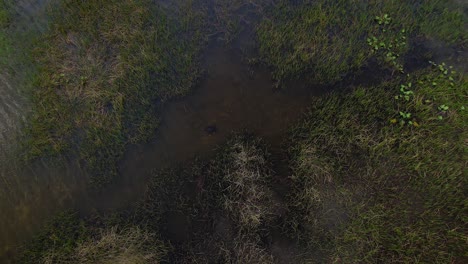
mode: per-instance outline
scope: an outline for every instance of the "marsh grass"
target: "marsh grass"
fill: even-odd
[[[420,32],[424,36],[428,38],[434,38],[442,41],[450,45],[466,46],[468,40],[468,36],[466,31],[467,21],[466,12],[462,11],[467,5],[456,1],[430,0],[432,1],[424,1],[419,7],[419,15],[416,22]]]
[[[162,242],[158,241],[156,235],[138,227],[132,227],[121,229],[114,227],[110,227],[100,231],[97,238],[86,241],[78,245],[73,254],[69,263],[132,263],[136,264],[157,263],[161,263],[161,259],[167,254],[167,248]],[[50,255],[46,255],[44,263],[57,263],[56,257],[51,251]]]
[[[17,1],[5,0],[0,2],[0,58],[1,56],[0,66],[4,72],[8,72],[14,80],[15,84],[15,88],[25,94],[31,91],[32,82],[33,76],[36,74],[31,53],[35,43],[34,39],[38,37],[47,26],[46,17],[41,11],[50,2],[46,1],[38,5],[37,10],[28,10],[18,5]],[[33,17],[28,12],[35,12]]]
[[[433,80],[441,78],[439,67],[429,67],[406,77],[396,78],[377,87],[357,87],[350,93],[337,93],[315,100],[303,123],[294,130],[291,142],[296,142],[291,149],[293,163],[295,185],[291,201],[293,216],[291,222],[301,240],[312,247],[320,247],[327,255],[326,262],[363,263],[427,262],[448,263],[461,260],[466,252],[466,208],[465,204],[466,178],[463,171],[466,164],[466,132],[463,128],[467,122],[466,111],[462,110],[467,98],[466,90],[467,82],[463,76],[457,75],[455,85],[450,85],[449,79],[436,87],[429,85]],[[414,90],[417,95],[409,101],[394,99],[400,83],[416,83]],[[436,98],[442,102],[451,102],[455,109],[442,120],[437,120],[438,103],[426,102],[425,98]],[[419,126],[400,125],[391,121],[398,113],[401,108],[412,113]]]
[[[177,20],[166,16],[164,10],[146,0],[124,1],[107,0],[96,2],[65,1],[52,10],[52,20],[49,32],[41,39],[40,44],[35,53],[39,68],[32,97],[34,107],[25,139],[26,159],[48,156],[58,156],[62,154],[75,154],[93,174],[94,184],[101,185],[109,182],[116,173],[116,163],[122,155],[126,144],[147,140],[158,125],[158,105],[170,98],[186,94],[192,86],[199,75],[198,56],[204,38],[200,31],[202,20],[189,10],[184,15],[184,19]]]
[[[23,253],[18,263],[40,263],[44,264],[59,263],[141,263],[160,263],[167,253],[168,248],[164,243],[160,241],[157,235],[142,227],[127,224],[122,226],[111,225],[109,220],[102,223],[94,223],[92,218],[86,219],[81,219],[74,213],[65,212],[58,215],[44,228],[42,233],[37,235],[33,241]]]
[[[258,264],[271,257],[261,245],[260,240],[264,227],[270,224],[274,214],[269,183],[272,174],[268,160],[268,154],[263,143],[259,140],[247,135],[233,137],[229,142],[219,147],[214,157],[207,160],[197,160],[192,163],[172,169],[160,171],[155,171],[145,197],[139,205],[134,218],[155,230],[159,230],[164,237],[173,243],[175,249],[170,255],[173,262],[178,263],[205,263],[206,259],[228,263],[244,263],[246,259],[256,260]],[[185,216],[186,220],[182,227],[178,225],[177,229],[186,230],[187,234],[182,240],[174,235],[174,227],[169,227],[173,213]]]
[[[398,39],[399,32],[404,28],[409,38],[409,45],[399,54],[403,57],[417,37],[428,38],[436,38],[455,45],[463,45],[466,41],[465,19],[463,11],[445,1],[436,0],[424,1],[420,4],[413,4],[407,1],[354,1],[341,0],[337,1],[301,1],[296,4],[291,4],[286,1],[282,1],[266,15],[267,19],[263,20],[257,31],[260,55],[261,59],[272,68],[273,77],[280,83],[288,79],[304,78],[313,83],[331,84],[343,79],[347,74],[352,74],[363,68],[372,56],[368,51],[364,39],[373,37],[380,31],[380,27],[376,22],[376,18],[389,14],[392,18],[389,31],[381,41],[385,43]]]
[[[70,256],[79,243],[81,243],[89,239],[90,235],[89,231],[84,222],[85,221],[80,220],[76,214],[68,212],[60,213],[54,218],[37,234],[35,236],[32,241],[25,246],[21,251],[18,258],[18,263],[30,264],[45,263],[42,261],[46,259],[51,259],[53,254],[57,258],[62,258]]]
[[[269,187],[269,183],[271,179],[270,167],[265,154],[262,149],[254,145],[256,143],[242,142],[234,143],[230,146],[230,158],[232,161],[232,166],[226,168],[224,178],[226,185],[224,200],[224,208],[238,224],[241,231],[257,230],[261,224],[268,222],[268,218],[272,216],[272,193]]]
[[[234,243],[234,247],[231,249],[221,246],[221,252],[224,252],[223,257],[224,263],[243,264],[241,263],[262,264],[270,264],[275,263],[272,255],[264,248],[260,247],[258,241],[251,241],[251,238],[245,237],[236,238]]]
[[[1,1],[0,4],[0,59],[1,57],[0,63],[0,67],[4,72],[8,70],[9,62],[11,62],[11,54],[13,50],[12,47],[13,45],[11,37],[10,23],[12,18],[12,10],[10,1]]]

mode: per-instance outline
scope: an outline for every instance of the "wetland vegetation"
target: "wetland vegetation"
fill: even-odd
[[[47,155],[58,155],[71,150],[92,172],[94,185],[107,184],[116,173],[116,163],[122,156],[126,144],[145,141],[158,125],[157,107],[170,98],[186,94],[200,74],[198,63],[199,51],[204,39],[201,33],[202,22],[188,5],[183,12],[177,12],[177,18],[168,16],[161,8],[147,1],[93,1],[89,2],[61,1],[52,14],[50,29],[41,39],[41,43],[34,52],[40,66],[32,99],[35,106],[26,138],[26,158],[30,159]]]
[[[54,217],[10,258],[11,263],[396,263],[465,263],[468,259],[467,154],[467,112],[468,83],[466,77],[467,5],[460,1],[429,0],[425,1],[278,0],[264,1],[185,0],[173,2],[141,0],[51,1],[48,9],[49,23],[46,29],[34,35],[34,49],[25,51],[35,66],[29,94],[31,113],[26,120],[17,157],[25,164],[41,160],[58,164],[76,159],[91,174],[88,187],[100,193],[119,179],[120,163],[131,146],[154,141],[162,122],[161,117],[168,103],[196,93],[201,79],[209,78],[202,57],[215,46],[239,50],[248,72],[267,70],[273,81],[270,88],[278,93],[299,88],[322,91],[307,102],[308,108],[276,141],[251,132],[248,127],[236,127],[210,154],[199,153],[189,160],[163,167],[154,166],[144,182],[145,190],[132,206],[113,211],[82,213],[73,208]],[[14,14],[11,2],[1,1],[0,6],[0,55],[6,58],[16,35],[8,33]],[[206,138],[216,137],[224,128],[208,122],[216,130]]]

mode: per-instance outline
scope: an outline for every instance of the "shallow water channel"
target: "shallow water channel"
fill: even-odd
[[[76,210],[84,215],[97,211],[101,212],[126,208],[139,199],[144,192],[147,180],[152,170],[182,163],[196,156],[208,157],[213,150],[235,132],[249,131],[265,139],[273,151],[279,151],[281,147],[282,137],[287,130],[302,114],[310,102],[310,98],[321,91],[307,87],[291,85],[288,89],[276,89],[266,69],[253,69],[242,62],[240,50],[226,48],[220,44],[207,47],[204,63],[206,73],[191,95],[166,103],[163,108],[161,125],[155,133],[154,140],[147,144],[130,146],[120,165],[120,175],[113,184],[98,193],[88,190],[86,183],[88,176],[72,161],[66,166],[51,166],[43,163],[3,176],[5,184],[1,193],[0,209],[2,213],[0,217],[0,256],[6,257],[13,252],[16,245],[29,238],[56,212],[66,209]],[[216,132],[211,134],[206,131],[206,126],[216,126]]]

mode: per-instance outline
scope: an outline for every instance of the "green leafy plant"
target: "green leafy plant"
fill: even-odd
[[[400,94],[396,96],[395,95],[395,99],[399,99],[403,98],[407,101],[409,101],[411,96],[415,94],[414,93],[412,90],[408,90],[412,87],[412,83],[411,82],[407,84],[409,85],[403,85],[405,84],[400,85]]]
[[[446,63],[444,63],[438,64],[432,61],[429,61],[430,64],[437,69],[440,73],[437,79],[444,79],[449,81],[449,85],[452,86],[454,86],[454,80],[453,75],[457,73],[455,72],[457,71],[453,70],[453,66],[447,66]],[[433,86],[437,86],[437,83],[435,79],[432,83]]]
[[[449,108],[449,107],[445,105],[442,105],[437,108],[441,111],[445,111],[444,112],[448,110]]]
[[[448,106],[443,104],[443,105],[438,106],[438,110],[443,113],[445,114],[448,110],[449,108]],[[441,116],[440,114],[438,117],[439,120],[442,120],[443,118],[442,114]]]
[[[408,112],[399,111],[401,112],[399,112],[400,118],[400,124],[402,125],[406,124],[411,125],[413,125],[413,121],[411,120],[412,114]]]
[[[452,109],[458,109],[462,111],[464,107],[463,105],[453,105],[453,102],[449,95],[454,91],[462,88],[455,85],[456,81],[461,77],[457,75],[457,73],[453,68],[453,66],[449,66],[443,62],[439,64],[429,60],[430,65],[432,65],[432,73],[425,78],[418,80],[418,85],[421,89],[420,93],[424,103],[427,105],[427,111],[431,111],[434,116],[434,110],[438,120],[443,120],[449,109],[448,105],[452,105]]]
[[[434,62],[430,61],[430,63],[433,67],[423,78],[415,79],[413,75],[407,74],[406,78],[416,81],[400,85],[399,94],[395,96],[395,100],[401,100],[398,103],[398,109],[412,109],[411,111],[419,116],[422,112],[426,114],[431,113],[432,117],[428,120],[432,120],[435,114],[438,120],[443,120],[449,109],[448,104],[451,104],[450,93],[458,89],[455,85],[456,71],[454,71],[452,66],[448,66],[444,63],[438,64]],[[408,116],[407,113],[398,110],[401,124],[408,124],[416,126],[420,125],[413,120],[409,120],[411,116]],[[451,109],[459,109],[459,111],[464,111],[464,105],[457,105]],[[397,123],[397,119],[391,119],[390,122],[394,124]],[[411,98],[418,98],[418,100],[411,101]]]
[[[401,55],[407,47],[406,38],[406,30],[404,29],[398,30],[393,26],[391,24],[392,19],[386,13],[385,15],[376,17],[376,21],[378,25],[378,31],[379,36],[373,35],[367,38],[367,42],[371,49],[372,53],[376,55],[382,62],[399,71],[403,73],[403,63],[399,59]]]
[[[390,18],[388,14],[384,14],[383,16],[376,16],[375,20],[376,20],[379,25],[389,25],[392,19]]]

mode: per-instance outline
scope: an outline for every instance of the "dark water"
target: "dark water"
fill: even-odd
[[[263,69],[252,70],[242,62],[239,50],[225,48],[220,45],[212,45],[206,52],[205,61],[206,75],[191,95],[168,103],[164,106],[161,125],[155,133],[155,140],[148,144],[130,146],[120,166],[121,174],[115,183],[98,194],[88,191],[86,187],[87,175],[72,162],[59,168],[44,164],[38,164],[33,168],[23,169],[13,177],[5,176],[9,180],[14,179],[4,191],[0,205],[2,216],[0,216],[0,255],[6,256],[14,250],[16,244],[29,238],[55,213],[64,209],[77,210],[85,215],[95,211],[110,211],[128,207],[139,199],[144,192],[149,174],[151,170],[181,163],[195,156],[207,157],[234,132],[246,130],[264,138],[274,148],[280,148],[281,138],[294,121],[298,119],[307,106],[313,93],[320,92],[309,87],[292,87],[282,90],[275,89],[269,74]],[[211,125],[216,126],[217,132],[212,134],[207,133],[205,128]]]

